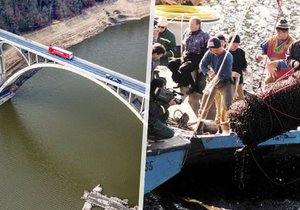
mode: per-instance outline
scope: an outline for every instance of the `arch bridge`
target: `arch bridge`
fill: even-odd
[[[139,120],[143,121],[143,113],[145,109],[145,104],[148,100],[148,96],[146,93],[146,84],[137,80],[87,61],[74,56],[73,58],[69,60],[52,54],[48,52],[48,46],[46,46],[28,39],[0,29],[0,105],[14,96],[15,92],[20,85],[30,77],[39,69],[46,67],[55,68],[75,73],[101,86],[115,96],[131,110]],[[25,63],[22,67],[10,74],[8,74],[5,64],[4,48],[2,47],[5,43],[16,49],[24,59]]]

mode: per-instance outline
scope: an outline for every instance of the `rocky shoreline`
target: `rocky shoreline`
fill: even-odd
[[[55,21],[50,25],[39,30],[21,35],[31,40],[47,45],[53,45],[65,48],[75,45],[95,35],[100,33],[107,28],[116,24],[139,19],[149,16],[150,12],[150,1],[146,0],[117,0],[115,1],[106,1],[102,3],[97,3],[95,6],[85,9],[81,15],[75,17],[64,19],[59,21]],[[6,66],[10,73],[11,72],[22,63],[22,59],[20,55],[17,55],[16,51],[9,49],[11,51],[5,53],[6,58]]]

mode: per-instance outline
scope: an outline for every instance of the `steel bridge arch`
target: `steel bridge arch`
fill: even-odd
[[[17,50],[24,59],[29,67],[30,63],[28,59],[27,57],[26,59],[26,57],[23,53],[21,49],[10,43],[5,41],[0,41],[1,50],[4,43],[5,44],[6,44],[12,47]]]
[[[0,92],[1,92],[7,87],[13,83],[21,76],[25,73],[30,71],[31,70],[35,69],[48,67],[53,68],[60,69],[74,73],[87,79],[99,85],[108,91],[116,97],[132,111],[138,119],[144,123],[146,123],[145,122],[141,114],[143,114],[137,111],[128,101],[116,92],[110,87],[102,81],[101,81],[97,79],[91,74],[79,71],[70,67],[59,64],[53,63],[37,63],[28,66],[18,71],[12,75],[2,84],[0,88]],[[116,83],[114,84],[118,85],[118,83],[111,81],[107,79],[107,81],[111,84]]]

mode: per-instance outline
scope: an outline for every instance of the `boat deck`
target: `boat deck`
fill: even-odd
[[[154,141],[150,140],[148,141],[149,143],[147,147],[147,156],[152,156],[161,154],[169,152],[181,150],[185,150],[190,148],[190,141],[181,137],[182,136],[177,135],[172,138],[159,141]]]
[[[221,134],[199,135],[195,136],[192,131],[183,131],[175,127],[177,133],[181,133],[183,135],[191,141],[191,147],[188,154],[187,160],[187,164],[191,163],[200,162],[221,161],[225,161],[229,159],[233,159],[237,150],[245,147],[242,141],[235,133],[225,134]],[[273,156],[280,155],[282,158],[286,155],[296,155],[300,156],[300,129],[296,130],[292,130],[279,135],[273,137],[257,145],[257,150],[262,151],[261,154],[265,156]],[[187,137],[189,133],[190,137]]]

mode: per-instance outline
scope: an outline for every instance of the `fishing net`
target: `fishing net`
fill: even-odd
[[[279,81],[273,84],[263,92],[257,95],[253,95],[247,96],[245,100],[234,103],[229,112],[232,130],[240,137],[244,144],[249,145],[256,145],[268,139],[269,138],[290,130],[295,129],[300,125],[300,73],[296,72],[286,80]]]

